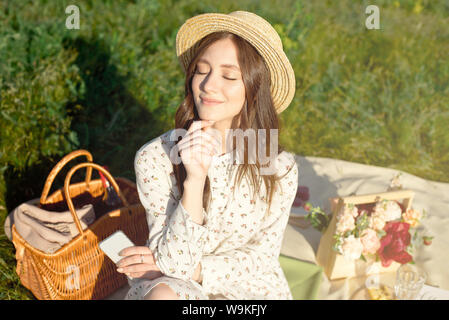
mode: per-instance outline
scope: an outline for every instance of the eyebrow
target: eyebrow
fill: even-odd
[[[236,66],[232,64],[224,64],[220,65],[220,67],[232,69],[234,69],[238,71],[240,71],[239,67]],[[199,58],[198,63],[203,62],[208,64],[210,63],[206,60],[204,59],[200,59]]]

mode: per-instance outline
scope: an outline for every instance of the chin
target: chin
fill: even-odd
[[[201,120],[207,120],[218,121],[221,119],[216,115],[215,115],[211,112],[203,111],[199,110],[201,111],[198,111],[198,115]]]

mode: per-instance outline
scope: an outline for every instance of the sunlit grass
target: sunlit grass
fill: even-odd
[[[297,85],[295,98],[289,108],[281,114],[282,124],[281,142],[288,150],[304,156],[328,157],[399,169],[428,179],[449,182],[449,27],[449,5],[447,1],[419,0],[385,1],[255,1],[184,1],[41,1],[0,1],[0,109],[0,223],[2,227],[7,213],[23,201],[39,196],[48,170],[44,160],[58,159],[68,150],[83,148],[90,150],[96,162],[108,165],[114,175],[134,178],[132,163],[135,152],[143,143],[173,127],[173,116],[183,96],[184,77],[175,54],[175,39],[177,30],[187,18],[200,13],[248,10],[263,16],[272,23],[281,36],[285,50],[295,70]],[[23,299],[34,297],[20,285],[16,274],[13,246],[6,238],[0,230],[0,299]],[[81,9],[81,30],[65,30],[65,6],[76,3]],[[376,3],[380,9],[380,30],[367,30],[364,25],[365,18],[364,7]]]

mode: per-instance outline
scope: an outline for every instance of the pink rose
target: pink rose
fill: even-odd
[[[364,249],[363,248],[363,253],[370,254],[375,254],[380,247],[380,240],[377,236],[377,234],[375,230],[371,229],[365,229],[362,233],[361,237],[361,241],[363,245]]]

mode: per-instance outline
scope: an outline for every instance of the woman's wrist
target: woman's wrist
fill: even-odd
[[[204,220],[203,213],[203,192],[205,183],[205,179],[189,179],[184,180],[184,188],[183,195],[181,201],[183,207],[189,214],[192,220],[199,225],[203,225]]]
[[[206,176],[202,177],[191,177],[187,176],[183,184],[184,184],[184,188],[189,187],[197,188],[201,187],[200,191],[201,190],[202,191],[204,187],[206,179]]]

